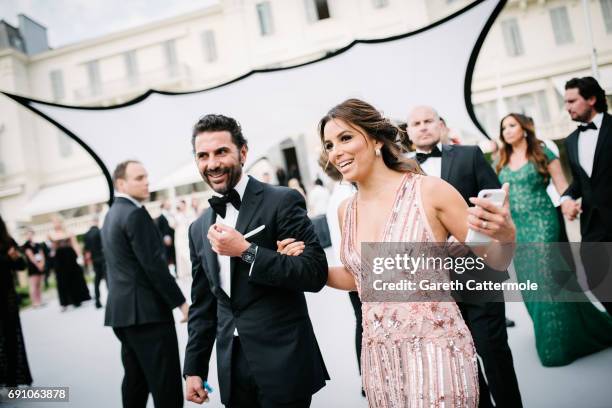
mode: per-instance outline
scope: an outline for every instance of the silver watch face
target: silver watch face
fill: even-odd
[[[242,256],[243,261],[248,262],[246,263],[251,263],[254,261],[255,255],[251,252],[250,251],[243,253]]]

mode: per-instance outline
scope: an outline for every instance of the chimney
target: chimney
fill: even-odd
[[[25,45],[26,54],[31,55],[43,52],[49,49],[46,26],[45,27],[23,14],[18,14],[18,28]]]

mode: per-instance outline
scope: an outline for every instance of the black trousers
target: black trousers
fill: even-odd
[[[601,302],[608,314],[612,316],[612,279],[612,252],[609,247],[609,244],[602,242],[582,242],[580,249],[581,258],[585,271],[589,288],[595,297]]]
[[[152,393],[155,408],[168,408],[183,407],[182,381],[177,338],[174,323],[164,322],[118,328],[114,328],[114,332],[121,342],[121,355],[125,373],[122,384],[122,394],[123,408],[146,408],[149,393]]]
[[[281,403],[271,400],[265,396],[257,386],[245,355],[240,344],[239,337],[235,337],[233,342],[232,357],[231,380],[230,403],[226,406],[229,408],[306,408],[310,407],[311,397],[286,403]]]
[[[99,288],[101,280],[104,279],[106,283],[106,266],[105,261],[94,261],[93,264],[94,274],[95,272],[94,284],[95,300],[98,305],[100,302],[100,292]],[[108,282],[107,284],[107,290],[108,288]]]
[[[509,347],[505,321],[505,303],[501,302],[475,303],[458,303],[459,307],[473,338],[476,350],[482,361],[486,382],[479,364],[480,407],[492,407],[491,398],[495,401],[495,407],[522,408],[521,397],[514,368],[512,355]]]
[[[355,346],[357,358],[359,372],[361,375],[361,363],[362,335],[363,331],[362,322],[362,304],[359,297],[358,292],[354,291],[349,292],[349,296],[356,320],[355,337]]]

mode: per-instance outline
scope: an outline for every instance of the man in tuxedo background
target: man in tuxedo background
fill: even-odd
[[[205,115],[194,125],[192,143],[198,169],[203,179],[217,194],[209,201],[211,205],[189,228],[190,253],[193,271],[192,296],[188,327],[189,337],[185,355],[186,399],[201,404],[208,396],[203,384],[208,378],[210,356],[216,338],[218,375],[221,402],[228,407],[309,407],[313,394],[323,387],[329,377],[319,349],[308,313],[304,292],[318,292],[327,282],[327,261],[306,212],[306,204],[300,193],[292,189],[262,183],[244,174],[242,167],[246,160],[248,148],[239,124],[233,119],[222,115]],[[297,257],[277,253],[277,242],[291,237],[304,242],[303,252]],[[243,234],[257,231],[247,240]]]
[[[106,264],[102,244],[101,232],[98,226],[99,222],[99,218],[97,215],[92,218],[91,226],[84,236],[84,248],[85,256],[92,264],[95,276],[94,280],[95,302],[96,308],[101,308],[100,293],[99,287],[102,279],[106,280],[105,274]]]
[[[173,218],[170,212],[171,206],[170,200],[165,199],[161,205],[161,214],[155,219],[155,223],[161,234],[162,238],[162,242],[164,246],[166,259],[168,265],[175,276],[176,276],[175,261],[176,257],[175,244],[174,242],[175,232],[171,224],[172,218]]]
[[[172,310],[180,306],[185,322],[187,318],[188,306],[178,286],[170,274],[165,260],[161,237],[151,217],[142,204],[149,196],[148,175],[142,164],[137,161],[129,160],[119,164],[114,171],[113,178],[116,191],[115,200],[106,216],[102,231],[102,242],[106,256],[109,292],[106,308],[105,325],[112,327],[121,344],[121,355],[125,373],[122,384],[122,399],[124,407],[146,407],[148,394],[152,394],[155,406],[161,408],[183,407],[183,402],[180,363],[175,325]]]
[[[469,205],[469,198],[477,196],[480,190],[501,188],[499,181],[493,169],[486,160],[478,146],[443,145],[440,141],[442,126],[438,113],[430,106],[417,106],[410,111],[407,123],[408,136],[416,148],[416,153],[410,155],[418,160],[426,175],[440,177],[457,189]],[[457,303],[472,334],[477,353],[481,357],[487,382],[484,378],[479,364],[480,400],[479,407],[491,407],[491,395],[497,407],[522,407],[521,398],[513,365],[513,359],[507,340],[505,305],[503,301],[503,293],[499,292],[497,301],[486,302],[481,299],[469,299],[466,293],[460,293],[465,300]],[[502,281],[508,277],[507,273],[491,270],[486,273],[494,279]]]
[[[568,136],[565,142],[573,180],[561,198],[562,211],[568,220],[573,220],[580,214],[580,228],[583,243],[612,242],[612,118],[607,112],[608,107],[605,92],[594,78],[590,77],[570,79],[565,86],[565,107],[573,121],[580,122],[579,127]],[[612,275],[609,271],[612,254],[603,244],[582,244],[581,249],[581,256],[591,291],[601,302],[609,314],[612,314]],[[581,203],[577,202],[581,198]]]

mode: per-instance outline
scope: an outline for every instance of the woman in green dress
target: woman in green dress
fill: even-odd
[[[538,243],[530,246],[521,245],[513,261],[518,281],[523,282],[530,280],[539,284],[538,292],[522,291],[523,299],[533,323],[538,356],[544,366],[564,366],[578,358],[612,346],[612,318],[606,313],[599,311],[578,288],[575,275],[564,262],[560,252],[547,243],[559,241],[560,225],[556,211],[546,191],[550,178],[559,194],[563,194],[568,185],[562,171],[559,159],[536,137],[531,119],[521,114],[511,113],[503,118],[500,125],[500,138],[502,146],[496,169],[501,182],[510,184],[510,206],[512,217],[516,225],[518,243]]]

